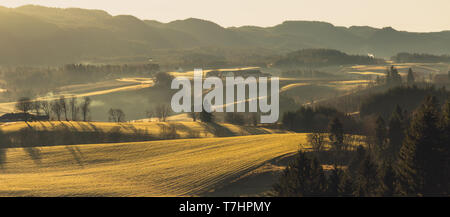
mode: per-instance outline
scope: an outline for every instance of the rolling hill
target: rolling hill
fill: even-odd
[[[0,196],[192,196],[207,195],[226,186],[233,181],[279,158],[294,153],[300,148],[299,144],[304,143],[306,134],[273,134],[239,137],[194,139],[171,140],[143,142],[43,147],[30,149],[20,148],[1,149],[0,186]],[[240,195],[247,190],[241,186],[237,188],[227,188],[228,194]],[[256,190],[262,192],[270,190],[270,185]]]
[[[435,54],[450,54],[450,31],[423,33],[419,33],[400,31],[388,27],[380,29],[369,27],[341,27],[323,22],[297,21],[287,21],[275,26],[266,28],[250,26],[224,28],[212,22],[192,18],[165,23],[149,20],[142,20],[128,15],[112,16],[103,11],[71,8],[67,9],[51,8],[29,5],[16,8],[0,8],[0,64],[5,65],[30,64],[56,64],[94,60],[121,59],[145,59],[145,57],[180,58],[183,52],[198,52],[198,50],[212,54],[217,54],[217,49],[225,49],[221,55],[230,57],[240,54],[245,50],[252,55],[260,55],[262,50],[274,54],[284,53],[307,48],[321,48],[336,49],[352,54],[363,54],[372,53],[378,56],[390,57],[399,52],[415,52]]]

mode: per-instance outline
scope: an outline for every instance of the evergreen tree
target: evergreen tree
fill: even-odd
[[[373,196],[377,196],[377,191],[379,188],[379,182],[378,169],[377,165],[373,162],[373,159],[369,156],[371,155],[366,155],[365,159],[363,161],[357,171],[357,173],[355,185],[354,196],[361,197]]]
[[[379,115],[376,121],[375,136],[375,142],[377,146],[377,149],[381,151],[384,149],[384,145],[386,140],[387,134],[386,125],[384,119],[380,116]]]
[[[443,148],[442,152],[444,155],[445,163],[443,166],[443,171],[450,171],[450,101],[446,101],[442,109],[441,128],[442,133],[443,137],[442,140],[441,140],[444,146],[441,148]],[[446,195],[450,194],[450,172],[446,172],[443,181]]]
[[[212,112],[207,112],[203,107],[202,110],[200,114],[199,113],[199,118],[201,122],[209,123],[213,122],[214,116]],[[204,106],[211,106],[208,104],[204,104]]]
[[[316,158],[312,158],[307,157],[305,153],[299,152],[296,157],[295,161],[292,163],[290,163],[281,176],[278,183],[274,185],[274,189],[278,196],[286,197],[317,196],[323,196],[326,192],[326,179],[322,167],[319,162]]]
[[[213,114],[204,110],[200,113],[199,118],[202,122],[209,123],[213,122],[213,116],[214,118]]]
[[[349,197],[353,196],[354,188],[354,183],[352,178],[349,173],[345,171],[346,172],[343,172],[341,176],[340,191],[340,195],[345,197]]]
[[[386,150],[386,155],[389,160],[395,160],[397,156],[401,146],[404,139],[404,119],[402,109],[397,105],[394,110],[390,118],[388,127],[387,136],[387,137],[389,141],[388,146]]]
[[[348,166],[348,171],[353,175],[355,174],[357,170],[360,166],[362,162],[365,158],[367,154],[367,153],[364,147],[360,146],[358,146],[356,151],[356,155],[353,157]]]
[[[420,106],[419,110],[415,113],[407,132],[405,140],[401,148],[397,164],[396,171],[399,177],[399,190],[402,195],[422,195],[426,196],[433,195],[437,195],[443,192],[445,174],[449,171],[443,171],[442,167],[445,161],[445,156],[442,152],[444,144],[440,139],[441,132],[438,126],[439,117],[438,110],[438,106],[435,97],[427,97],[424,103]]]
[[[340,120],[336,117],[330,122],[329,127],[329,138],[332,145],[335,150],[340,151],[343,145],[344,135],[342,122],[341,124]]]
[[[400,85],[402,81],[400,74],[399,74],[397,69],[393,66],[391,66],[390,69],[387,70],[387,74],[386,79],[388,85]]]
[[[415,82],[415,80],[413,72],[411,68],[409,68],[407,76],[407,84],[410,85],[414,84]]]
[[[390,163],[384,163],[382,167],[382,174],[381,180],[382,182],[380,186],[379,192],[381,196],[385,196],[390,197],[395,195],[396,183],[396,177],[394,169]]]
[[[341,187],[342,175],[342,170],[338,169],[336,165],[335,165],[329,177],[328,182],[328,187],[327,196],[339,196],[342,191],[340,188]]]
[[[342,196],[347,197],[352,196],[353,191],[354,192],[352,179],[350,175],[344,170],[340,169],[335,165],[329,176],[328,181],[327,196]]]

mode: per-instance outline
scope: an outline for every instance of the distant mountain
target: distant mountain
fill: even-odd
[[[163,53],[165,58],[170,58],[186,51],[204,49],[210,50],[219,49],[225,49],[228,55],[232,56],[244,50],[255,50],[255,55],[259,55],[258,50],[269,50],[276,54],[281,54],[309,48],[323,48],[340,50],[352,54],[365,54],[370,53],[383,57],[390,57],[400,52],[421,53],[428,53],[440,55],[450,53],[450,31],[427,33],[417,33],[398,31],[389,27],[380,29],[364,26],[341,27],[323,22],[297,21],[287,21],[281,24],[267,28],[248,26],[225,28],[209,21],[192,18],[165,23],[149,20],[141,20],[135,17],[126,15],[113,16],[103,11],[71,8],[64,9],[29,5],[11,9],[0,6],[0,65],[16,64],[58,64],[72,62],[87,61],[93,59],[114,59],[151,56]]]

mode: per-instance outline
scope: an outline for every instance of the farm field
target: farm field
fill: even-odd
[[[118,130],[125,134],[134,134],[137,132],[143,132],[146,134],[152,135],[154,139],[165,139],[160,137],[161,133],[171,127],[173,127],[176,131],[178,138],[192,138],[194,135],[196,138],[213,137],[220,137],[239,136],[265,134],[286,133],[284,130],[271,129],[259,127],[245,126],[241,126],[224,123],[210,123],[210,124],[199,122],[142,122],[124,123],[102,122],[87,122],[65,121],[44,121],[40,122],[19,122],[5,123],[0,126],[0,130],[4,133],[12,133],[21,131],[23,129],[32,129],[36,131],[52,131],[62,129],[66,129],[71,132],[102,132],[106,133],[114,130]]]
[[[309,148],[298,144],[305,144],[306,134],[293,134],[278,134],[215,138],[169,140],[146,142],[60,146],[34,148],[33,152],[20,148],[3,149],[0,179],[0,196],[200,196],[209,195],[222,188],[232,181],[253,171],[264,171],[267,163],[276,159],[296,152],[301,148]],[[227,194],[238,195],[247,190],[240,185],[236,188],[227,188]],[[270,190],[266,184],[264,188],[255,190],[262,192]]]

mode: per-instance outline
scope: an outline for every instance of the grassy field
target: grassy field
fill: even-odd
[[[162,134],[171,128],[175,129],[178,138],[197,138],[220,137],[239,136],[264,134],[283,133],[287,131],[259,127],[245,126],[241,126],[224,123],[206,123],[188,121],[184,122],[135,122],[131,123],[93,122],[56,121],[44,121],[40,122],[18,122],[6,123],[0,126],[0,130],[4,133],[14,133],[26,128],[35,130],[36,131],[53,131],[59,129],[66,129],[72,132],[101,132],[106,133],[118,130],[125,134],[136,134],[137,132],[151,135],[155,139],[164,139]]]
[[[0,196],[198,196],[211,194],[216,190],[221,189],[240,177],[245,175],[252,171],[258,171],[269,162],[277,158],[294,153],[300,148],[299,144],[305,144],[306,134],[277,134],[216,138],[168,140],[145,142],[60,146],[33,148],[19,148],[1,149]],[[238,185],[227,189],[228,194],[238,195],[246,191],[245,187]],[[268,191],[267,186],[257,191]]]

